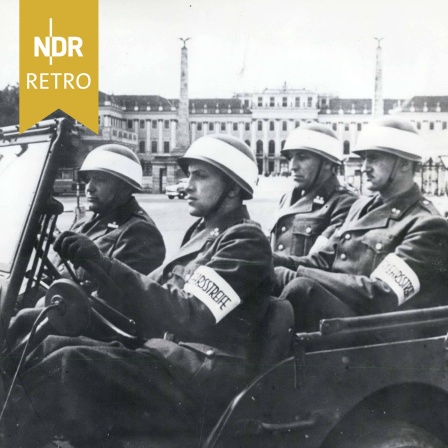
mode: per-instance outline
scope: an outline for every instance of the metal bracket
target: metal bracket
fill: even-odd
[[[300,333],[295,336],[293,343],[294,370],[294,386],[297,390],[297,388],[303,387],[305,380],[305,362],[306,346],[308,339],[308,333]]]

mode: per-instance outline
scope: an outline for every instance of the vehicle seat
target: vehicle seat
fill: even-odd
[[[290,302],[276,297],[271,297],[269,301],[267,311],[265,317],[254,335],[253,343],[253,347],[250,358],[250,364],[251,368],[248,374],[253,376],[262,373],[290,355],[292,346],[294,321],[294,312]]]

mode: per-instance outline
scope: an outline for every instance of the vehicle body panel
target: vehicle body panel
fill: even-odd
[[[293,357],[286,360],[268,372],[246,389],[231,405],[227,411],[228,415],[215,429],[215,437],[210,437],[206,447],[223,446],[230,440],[244,440],[245,446],[275,447],[282,446],[299,446],[303,448],[320,447],[332,430],[339,422],[368,397],[391,388],[406,385],[417,385],[435,388],[445,395],[448,390],[448,379],[445,354],[445,337],[383,344],[366,347],[359,347],[310,353],[305,355],[303,365],[297,365]],[[396,403],[398,409],[409,407],[417,412],[423,402],[407,403],[407,397],[403,394],[403,403]],[[392,412],[387,407],[384,412]],[[382,413],[377,408],[375,413]]]

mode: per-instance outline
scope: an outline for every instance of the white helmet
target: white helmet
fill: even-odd
[[[418,133],[412,123],[404,119],[396,117],[381,117],[373,122],[363,130],[358,139],[354,153],[361,154],[364,152],[374,150],[389,153],[414,162],[421,161],[423,153],[427,149],[427,145],[425,141]]]
[[[321,124],[308,124],[294,129],[289,135],[281,152],[282,155],[289,159],[291,159],[293,151],[304,150],[314,153],[336,164],[341,165],[343,158],[341,144],[336,135],[330,128]]]
[[[142,177],[143,177],[141,164],[138,158],[132,150],[124,146],[116,144],[106,144],[96,148],[87,155],[81,167],[80,172],[97,171],[104,172],[117,177],[133,187],[136,191],[142,191]]]
[[[253,197],[254,187],[256,185],[258,176],[258,169],[255,157],[251,150],[246,143],[235,137],[221,134],[211,134],[200,138],[191,145],[183,157],[178,159],[178,163],[186,174],[187,172],[189,163],[194,160],[203,161],[209,163],[220,170],[229,177],[243,189],[243,199],[250,199]]]

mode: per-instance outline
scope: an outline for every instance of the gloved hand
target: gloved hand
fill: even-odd
[[[83,234],[72,232],[74,231],[65,231],[57,238],[53,246],[54,249],[63,260],[68,260],[72,262],[75,268],[81,267],[85,268],[86,261],[95,262],[101,266],[104,257],[99,249],[96,245],[90,238]]]

